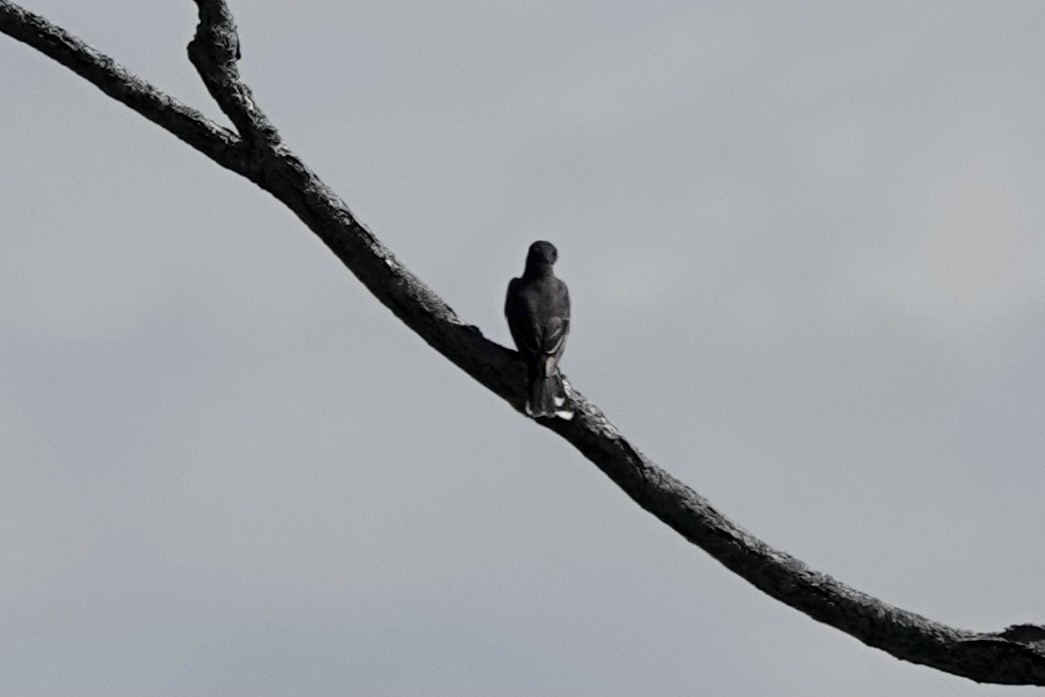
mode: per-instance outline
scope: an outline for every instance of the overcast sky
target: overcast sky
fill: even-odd
[[[1045,4],[1038,2],[802,3],[309,1],[233,1],[243,47],[242,73],[285,139],[412,270],[485,335],[508,344],[502,293],[535,238],[555,242],[575,308],[564,372],[644,451],[752,533],[860,590],[942,622],[980,631],[1045,620],[1045,429]],[[278,203],[28,47],[2,36],[0,52],[0,694],[14,696],[412,695],[629,696],[676,695],[1018,695],[1031,689],[984,686],[895,660],[766,597],[635,506],[581,455],[466,377],[400,324]],[[28,0],[24,2],[175,96],[220,119],[184,55],[197,18],[189,0]]]

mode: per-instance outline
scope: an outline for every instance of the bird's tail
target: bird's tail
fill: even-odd
[[[527,413],[534,417],[550,417],[554,416],[568,420],[573,417],[574,411],[566,406],[567,396],[561,376],[556,372],[547,376],[535,375],[530,382],[530,392],[526,407]]]

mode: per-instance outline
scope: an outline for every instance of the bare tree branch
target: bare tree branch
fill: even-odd
[[[516,353],[484,338],[479,330],[460,321],[452,309],[395,258],[353,215],[344,203],[293,153],[285,148],[238,75],[239,42],[231,14],[224,0],[196,0],[201,21],[188,53],[210,93],[239,132],[237,136],[151,86],[72,35],[7,0],[0,0],[0,30],[49,56],[228,169],[245,176],[293,210],[380,302],[440,353],[522,413],[524,372]],[[643,508],[766,594],[893,656],[981,682],[1045,685],[1045,628],[1027,623],[998,632],[984,633],[953,628],[890,605],[847,586],[753,537],[716,510],[707,500],[657,466],[632,446],[593,403],[571,388],[574,420],[542,419],[537,422],[570,442]]]
[[[222,0],[195,0],[199,8],[200,21],[196,35],[188,46],[189,57],[211,95],[245,140],[255,145],[273,147],[279,144],[278,133],[254,102],[250,89],[240,80],[236,63],[241,57],[238,36],[231,12]]]
[[[240,174],[244,174],[247,150],[233,133],[206,118],[202,113],[183,104],[127,71],[111,58],[97,51],[81,40],[43,18],[5,0],[0,5],[0,31],[29,45],[68,68],[107,94],[165,129],[201,152]]]

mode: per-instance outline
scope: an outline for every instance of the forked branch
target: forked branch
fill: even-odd
[[[76,37],[6,0],[0,0],[0,30],[49,56],[228,169],[243,175],[288,206],[383,304],[440,353],[522,413],[523,368],[515,353],[484,338],[479,330],[460,321],[452,309],[397,260],[352,214],[344,203],[293,153],[285,147],[238,74],[239,42],[232,16],[224,0],[196,0],[201,20],[188,52],[206,87],[236,129],[235,133],[214,123],[135,76]],[[572,421],[545,419],[537,422],[570,442],[646,510],[763,592],[868,644],[900,658],[981,682],[1045,685],[1045,628],[1028,624],[988,633],[953,628],[892,606],[849,587],[768,546],[733,523],[696,492],[655,465],[628,442],[595,405],[571,389],[576,416]]]

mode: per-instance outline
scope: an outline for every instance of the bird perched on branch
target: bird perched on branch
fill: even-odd
[[[556,416],[566,419],[572,418],[574,412],[566,406],[567,395],[558,368],[558,364],[564,350],[570,322],[570,300],[566,284],[554,275],[552,268],[558,256],[555,246],[545,241],[536,241],[529,248],[522,277],[511,279],[508,287],[505,306],[505,313],[513,339],[527,367],[528,395],[525,412],[534,417]]]

